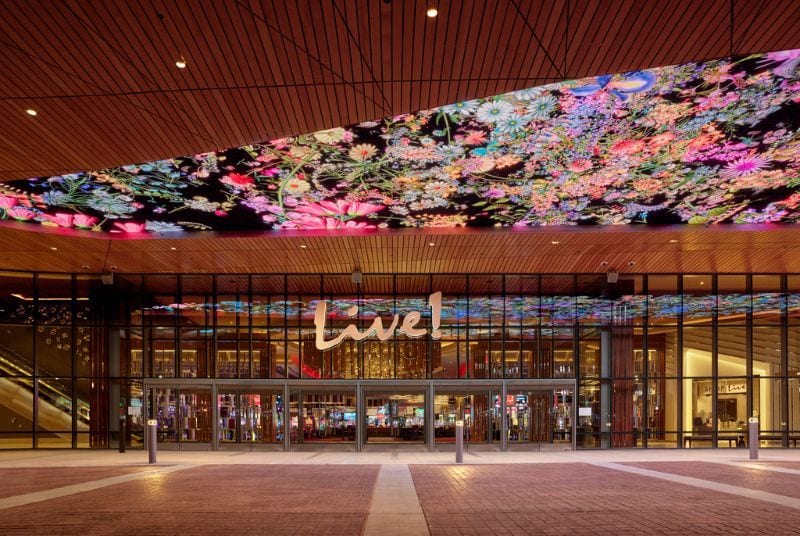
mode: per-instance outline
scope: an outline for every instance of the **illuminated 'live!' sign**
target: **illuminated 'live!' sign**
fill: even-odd
[[[374,336],[383,341],[390,339],[396,331],[402,333],[411,338],[419,338],[428,334],[428,329],[416,327],[421,318],[421,313],[416,311],[410,312],[404,316],[403,321],[399,328],[400,314],[395,314],[391,323],[388,328],[384,329],[382,317],[376,317],[369,328],[362,333],[355,324],[348,324],[337,337],[325,341],[325,327],[327,312],[327,304],[324,300],[317,303],[315,310],[314,322],[316,334],[315,343],[317,350],[327,350],[335,347],[347,339],[358,341]],[[432,328],[430,333],[431,339],[440,339],[441,302],[442,292],[430,294],[428,304],[431,309]],[[351,318],[357,317],[359,307],[353,306],[346,311],[346,315]]]

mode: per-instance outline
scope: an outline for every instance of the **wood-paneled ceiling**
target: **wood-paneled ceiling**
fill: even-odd
[[[568,79],[754,52],[800,48],[800,3],[795,0],[468,0],[228,1],[146,0],[142,2],[2,2],[0,12],[0,180],[88,170],[214,150],[303,133]],[[206,234],[177,239],[116,240],[97,236],[0,228],[0,269],[65,272],[172,273],[348,273],[357,266],[365,273],[455,273],[680,272],[800,272],[800,233],[788,226],[644,228],[635,227],[508,230],[437,230],[344,234],[229,236]],[[426,17],[428,7],[438,8],[438,18]],[[187,61],[185,70],[174,66],[178,58]]]
[[[272,0],[100,2],[32,2],[0,2],[0,123],[0,179],[33,177],[100,168],[214,150],[323,129],[561,80],[752,52],[800,48],[800,3],[795,0],[347,0]],[[428,7],[438,8],[438,18],[425,17]],[[188,68],[177,69],[175,61],[185,59]],[[24,113],[28,107],[39,112],[34,118]]]
[[[794,226],[677,226],[665,228],[626,226],[599,228],[545,228],[516,231],[498,229],[476,230],[463,229],[398,231],[376,231],[371,234],[317,233],[313,235],[280,234],[220,237],[210,233],[177,239],[142,239],[124,240],[95,237],[87,232],[85,237],[7,228],[0,235],[0,269],[92,273],[108,271],[123,273],[265,273],[348,274],[357,266],[364,274],[389,273],[602,273],[612,270],[622,273],[774,273],[787,272],[800,273],[800,234]]]

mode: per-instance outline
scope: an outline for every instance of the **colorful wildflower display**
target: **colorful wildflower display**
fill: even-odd
[[[672,224],[798,222],[800,213],[800,49],[680,65],[554,84],[314,133],[216,152],[89,172],[13,181],[0,185],[0,217],[65,228],[128,233],[212,230],[346,229],[468,226],[516,226],[647,223]]]

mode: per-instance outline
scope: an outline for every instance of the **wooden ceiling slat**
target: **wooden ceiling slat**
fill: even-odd
[[[40,0],[30,3],[5,3],[0,6],[0,69],[13,75],[0,80],[0,119],[5,127],[0,143],[0,180],[108,167],[225,148],[402,113],[558,80],[722,56],[730,51],[730,0],[642,2],[635,0],[546,0],[438,2],[439,17],[426,18],[427,1],[284,2],[277,0],[228,2],[152,1],[141,3],[57,3]],[[793,0],[764,2],[734,2],[733,49],[743,53],[800,47],[800,4]],[[173,64],[180,55],[187,59],[188,68],[180,71]],[[29,106],[41,112],[32,122],[23,112]]]

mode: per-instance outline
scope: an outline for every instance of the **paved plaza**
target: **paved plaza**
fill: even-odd
[[[148,465],[144,451],[18,451],[0,452],[0,534],[315,534],[354,535],[433,534],[800,534],[800,450],[761,450],[760,461],[748,461],[746,450],[721,450],[467,453],[464,465],[452,464],[453,454],[396,450],[384,452],[159,452],[159,464]]]

